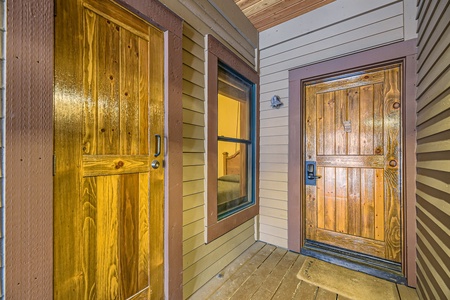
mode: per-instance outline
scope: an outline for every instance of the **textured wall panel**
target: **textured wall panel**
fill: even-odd
[[[418,51],[418,92],[417,97],[418,109],[417,113],[418,123],[417,134],[418,138],[417,145],[417,269],[418,292],[421,299],[450,299],[450,187],[450,128],[449,124],[450,114],[450,52],[449,43],[450,1],[426,1],[422,0],[418,4]]]
[[[7,1],[7,26],[8,30],[6,82],[7,89],[6,94],[6,162],[5,174],[6,186],[5,193],[6,225],[6,256],[5,273],[7,278],[5,295],[9,299],[51,299],[53,295],[52,276],[53,261],[52,252],[53,217],[52,194],[52,169],[53,141],[52,118],[53,90],[53,2],[44,0],[32,1],[19,1]]]

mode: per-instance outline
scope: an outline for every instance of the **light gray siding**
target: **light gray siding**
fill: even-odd
[[[423,1],[418,2],[418,56],[417,67],[418,71],[417,94],[417,228],[417,270],[418,292],[421,299],[450,299],[450,293],[450,149],[450,5],[449,1]]]
[[[167,6],[185,20],[183,30],[183,184],[183,297],[187,298],[199,288],[218,273],[228,264],[255,242],[255,221],[251,220],[210,243],[205,244],[205,207],[206,199],[205,180],[207,163],[205,161],[205,134],[206,124],[205,113],[206,109],[205,38],[206,34],[212,34],[251,66],[255,66],[255,56],[258,36],[256,30],[232,1],[181,1],[161,1]]]
[[[289,109],[288,88],[288,70],[392,43],[414,38],[415,18],[414,1],[381,0],[377,1],[340,0],[260,33],[260,71],[261,75],[260,112],[261,123],[260,196],[260,240],[287,248],[287,210],[288,124]],[[284,105],[277,109],[271,109],[269,100],[275,95],[279,95]]]

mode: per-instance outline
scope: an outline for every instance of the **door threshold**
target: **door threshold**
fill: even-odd
[[[301,254],[315,258],[337,265],[374,276],[383,279],[399,284],[407,285],[406,279],[402,273],[401,263],[394,262],[372,256],[349,250],[333,246],[310,240],[305,240],[305,244],[301,249]]]

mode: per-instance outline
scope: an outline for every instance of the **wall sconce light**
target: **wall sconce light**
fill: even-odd
[[[280,97],[278,95],[274,95],[271,100],[271,107],[273,108],[277,108],[277,109],[282,105],[284,104],[280,101]]]

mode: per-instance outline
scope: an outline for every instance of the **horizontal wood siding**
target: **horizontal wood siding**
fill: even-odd
[[[205,210],[206,192],[205,179],[206,174],[205,153],[206,149],[205,138],[206,126],[205,122],[206,102],[205,84],[206,82],[205,39],[206,34],[212,34],[231,49],[253,67],[255,63],[255,48],[257,44],[257,32],[248,28],[239,31],[239,26],[248,25],[248,20],[237,12],[230,19],[226,19],[222,14],[233,12],[233,8],[227,7],[223,2],[213,6],[214,1],[193,1],[189,0],[171,1],[167,0],[162,2],[185,20],[183,30],[183,93],[182,97],[183,113],[183,247],[183,298],[187,298],[217,274],[221,270],[255,242],[255,228],[253,219],[208,244],[205,244]]]
[[[261,76],[260,113],[261,154],[260,163],[261,170],[260,185],[260,240],[287,248],[287,205],[288,127],[289,109],[288,86],[288,70],[392,43],[416,37],[411,34],[411,27],[415,26],[414,17],[409,1],[382,0],[374,1],[347,0],[335,2],[260,33],[260,72]],[[270,108],[270,101],[273,95],[278,95],[284,104],[278,109]]]
[[[427,1],[421,0],[418,4],[418,59],[417,63],[418,73],[417,96],[417,167],[417,268],[418,292],[421,299],[450,299],[450,293],[450,177],[450,47],[450,1]]]

